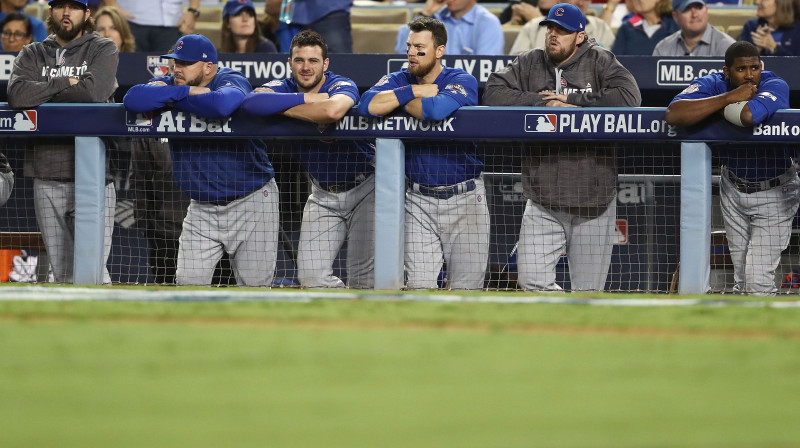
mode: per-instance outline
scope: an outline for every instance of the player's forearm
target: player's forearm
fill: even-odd
[[[338,105],[332,100],[325,101],[295,106],[283,112],[283,115],[293,118],[320,124],[328,124],[337,122],[346,114],[349,108],[343,108]]]
[[[393,91],[389,90],[376,93],[369,91],[365,93],[359,106],[359,111],[362,115],[375,116],[382,116],[391,112],[400,106],[400,102]]]
[[[416,98],[404,106],[405,111],[416,118],[421,120],[424,119],[423,112],[423,106],[421,98]]]
[[[162,108],[188,96],[189,86],[168,86],[144,84],[142,84],[131,87],[123,99],[123,103],[126,109],[135,112],[145,112]]]
[[[240,90],[233,88],[226,88],[201,95],[189,96],[176,102],[174,106],[176,109],[195,114],[195,115],[207,118],[226,118],[233,114],[241,105],[245,96]]]
[[[665,113],[665,119],[669,124],[679,126],[687,126],[695,124],[718,112],[730,103],[726,99],[724,95],[715,95],[717,96],[699,99],[684,99],[676,101],[669,106]]]

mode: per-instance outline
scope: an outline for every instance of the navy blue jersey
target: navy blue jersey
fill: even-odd
[[[375,152],[375,147],[364,141],[349,140],[329,141],[302,140],[292,145],[293,153],[303,168],[323,187],[351,181],[357,174],[366,172],[372,169]],[[324,73],[325,80],[318,92],[327,93],[330,97],[334,95],[345,95],[351,98],[356,106],[359,102],[360,96],[355,82],[348,78],[340,76],[329,71]],[[274,80],[264,85],[277,93],[299,93],[295,79],[291,78],[283,80]],[[268,101],[269,93],[251,95],[256,97],[260,96]]]
[[[406,176],[413,182],[432,187],[451,185],[475,178],[483,171],[483,163],[476,155],[477,144],[468,142],[425,142],[421,140],[404,140],[405,150],[405,164]],[[442,67],[442,72],[434,82],[439,87],[439,93],[434,97],[422,99],[423,117],[428,120],[442,120],[462,106],[473,106],[478,104],[477,83],[475,78],[463,70],[446,67]],[[419,83],[405,68],[385,76],[362,96],[360,112],[365,115],[370,115],[367,109],[369,101],[379,92]]]
[[[265,144],[259,139],[192,139],[170,138],[170,146],[173,156],[174,176],[180,188],[191,198],[203,202],[222,202],[246,195],[258,189],[274,177],[274,171],[268,157]],[[163,81],[167,86],[143,84],[132,87],[125,96],[124,103],[127,109],[137,112],[144,112],[163,108],[171,104],[175,109],[193,114],[199,117],[219,119],[229,117],[239,106],[244,98],[252,89],[246,77],[241,72],[221,67],[214,78],[207,86],[212,92],[188,97],[189,86],[174,86],[172,75],[156,78],[150,81]]]
[[[738,177],[752,181],[759,181],[773,178],[785,172],[797,158],[797,150],[789,145],[775,143],[767,145],[726,143],[713,146],[720,158],[720,163],[724,165]],[[771,71],[762,71],[757,95],[748,102],[754,124],[762,123],[772,117],[778,109],[789,108],[789,89],[787,83]],[[693,80],[691,84],[673,99],[671,103],[683,99],[700,99],[722,94],[734,89],[723,73],[714,73]]]

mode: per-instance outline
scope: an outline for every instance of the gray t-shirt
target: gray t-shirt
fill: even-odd
[[[735,42],[733,38],[719,30],[709,24],[706,29],[702,37],[696,44],[690,53],[683,38],[680,30],[667,37],[657,44],[653,52],[653,56],[680,56],[703,57],[722,57],[729,46]]]

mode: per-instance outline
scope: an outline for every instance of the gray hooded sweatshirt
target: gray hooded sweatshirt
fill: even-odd
[[[64,103],[99,103],[109,101],[117,87],[116,76],[118,61],[118,51],[114,42],[95,33],[88,33],[62,47],[52,34],[42,42],[30,44],[24,47],[15,59],[7,90],[9,104],[12,108],[21,109],[36,107],[45,102]],[[31,138],[31,145],[26,152],[24,171],[25,176],[51,180],[68,181],[74,180],[74,137]],[[70,85],[69,77],[80,79],[76,85]]]
[[[587,107],[638,107],[641,103],[641,95],[635,80],[628,70],[622,66],[611,52],[597,45],[594,39],[589,39],[578,47],[578,51],[558,67],[551,62],[544,49],[538,48],[523,53],[512,63],[499,72],[491,74],[484,89],[483,104],[490,106],[546,106],[545,101],[541,100],[539,92],[550,91],[567,94],[567,102],[573,105]],[[532,144],[525,150],[522,163],[523,189],[526,197],[548,208],[564,210],[580,216],[594,217],[603,212],[616,194],[616,169],[615,152],[612,145],[597,143],[589,145],[578,143],[560,144]]]

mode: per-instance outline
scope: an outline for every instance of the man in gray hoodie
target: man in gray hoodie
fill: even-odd
[[[93,103],[108,102],[118,85],[115,78],[118,62],[118,51],[114,42],[95,33],[86,0],[50,0],[47,23],[50,34],[43,42],[26,45],[15,59],[8,86],[8,100],[11,107],[19,109],[32,108],[46,102],[69,103]],[[34,179],[34,202],[37,220],[51,263],[55,280],[60,283],[71,283],[73,279],[73,262],[75,198],[75,146],[73,137],[33,138],[25,155],[24,174]],[[110,252],[116,195],[113,183],[106,183],[104,253],[106,260]],[[104,282],[111,282],[107,269],[104,273]]]
[[[546,144],[529,146],[523,154],[522,169],[524,195],[527,199],[518,246],[518,264],[519,284],[523,289],[561,290],[556,281],[556,266],[562,253],[567,252],[572,290],[600,290],[604,288],[612,254],[616,215],[616,186],[617,170],[613,146],[598,144],[584,145],[577,142],[563,145]],[[602,107],[635,107],[641,105],[641,96],[634,78],[616,59],[611,52],[599,46],[585,32],[586,20],[581,10],[572,4],[562,3],[552,7],[547,18],[540,25],[548,27],[546,46],[522,53],[513,63],[488,78],[483,99],[486,106]]]

